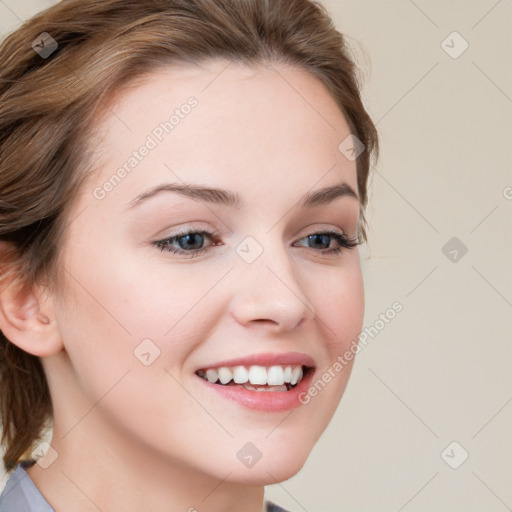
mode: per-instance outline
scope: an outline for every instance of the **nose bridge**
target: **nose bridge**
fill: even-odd
[[[308,302],[307,291],[303,287],[292,261],[290,253],[284,245],[276,229],[267,234],[262,230],[256,234],[248,236],[237,246],[236,251],[240,260],[236,266],[236,277],[238,284],[233,302],[233,313],[239,322],[246,324],[255,321],[259,323],[266,321],[278,325],[281,330],[292,329],[303,320],[314,316],[313,306]]]

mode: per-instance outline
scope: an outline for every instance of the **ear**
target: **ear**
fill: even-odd
[[[64,349],[60,334],[55,321],[54,307],[53,302],[46,288],[36,286],[31,289],[12,273],[7,278],[0,280],[0,329],[8,340],[26,352],[36,356],[43,357],[55,354]]]

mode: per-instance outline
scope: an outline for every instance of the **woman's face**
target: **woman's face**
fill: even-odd
[[[166,463],[239,482],[264,484],[289,478],[300,469],[335,411],[347,383],[352,362],[339,369],[335,364],[354,343],[362,327],[364,300],[358,247],[331,251],[341,246],[333,232],[352,238],[356,235],[360,202],[346,190],[357,191],[356,162],[338,148],[350,133],[347,122],[323,86],[310,74],[281,65],[244,67],[218,60],[205,67],[185,67],[162,70],[120,97],[102,121],[94,174],[72,209],[61,254],[67,289],[55,312],[64,348],[59,361],[45,361],[55,406],[55,427],[71,444],[80,431],[92,435],[84,453],[92,453],[114,439],[123,456],[149,455]],[[250,366],[282,366],[270,372],[277,383],[297,365],[313,366],[294,390],[261,391],[210,383],[196,373],[226,367],[244,366],[252,379],[268,375]],[[344,193],[328,195],[304,207],[304,196],[337,184]],[[206,192],[194,197],[191,191],[198,186],[225,190],[225,194]],[[191,185],[184,193],[167,190],[151,193],[156,187]],[[226,194],[238,196],[239,204],[222,201]],[[237,368],[237,379],[244,380],[245,370]],[[317,382],[317,394],[306,391]]]

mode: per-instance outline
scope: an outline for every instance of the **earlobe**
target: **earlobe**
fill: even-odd
[[[0,291],[0,329],[9,341],[30,354],[41,357],[52,355],[61,351],[63,347],[53,312],[53,306],[50,298],[43,300],[43,290],[37,288],[30,290],[25,286],[12,282],[8,286],[3,282]]]

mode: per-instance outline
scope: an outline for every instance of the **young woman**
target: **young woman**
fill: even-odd
[[[332,417],[346,387],[363,319],[364,297],[358,245],[366,240],[364,213],[369,169],[378,147],[376,130],[361,102],[355,65],[324,8],[308,0],[64,0],[28,21],[4,41],[0,49],[0,390],[5,469],[11,474],[0,499],[0,511],[242,511],[283,510],[264,498],[264,485],[284,481],[298,472]],[[43,441],[52,428],[51,443]]]

